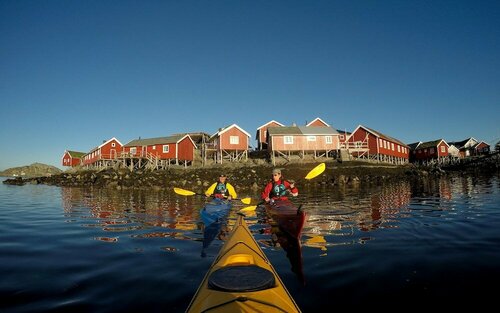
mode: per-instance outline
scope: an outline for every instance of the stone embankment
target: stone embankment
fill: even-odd
[[[271,177],[272,165],[243,165],[239,167],[232,166],[215,166],[208,168],[173,168],[161,171],[139,171],[131,172],[125,169],[113,170],[68,172],[48,177],[22,178],[7,179],[4,183],[13,185],[36,184],[42,184],[59,186],[86,187],[92,186],[99,187],[108,187],[120,189],[125,188],[143,188],[166,189],[174,187],[184,188],[200,192],[217,180],[218,176],[222,173],[227,175],[229,180],[238,190],[247,189],[259,189],[267,183]],[[319,163],[290,164],[277,167],[282,169],[284,177],[296,181],[298,186],[315,185],[332,185],[370,183],[379,183],[389,179],[404,179],[434,175],[442,175],[443,171],[439,169],[418,168],[410,165],[402,166],[385,165],[355,162],[348,162],[340,163],[331,161],[326,163],[326,171],[309,182],[302,178]]]

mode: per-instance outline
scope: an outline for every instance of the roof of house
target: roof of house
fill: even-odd
[[[270,136],[277,135],[338,135],[337,131],[330,127],[312,126],[292,126],[288,127],[277,127],[269,128],[268,131]]]
[[[448,147],[449,145],[442,139],[438,139],[436,140],[430,141],[421,143],[417,148],[418,149],[424,149],[428,148],[437,147],[441,142],[442,140]]]
[[[91,153],[99,149],[108,143],[114,140],[121,146],[123,146],[123,145],[119,140],[114,137],[106,141],[102,141],[104,142],[100,145],[91,149],[87,154],[86,152],[86,155]]]
[[[68,150],[65,152],[67,153],[73,158],[81,158],[87,153],[83,152],[80,152]]]
[[[478,141],[474,138],[472,137],[470,137],[461,141],[456,141],[447,143],[450,145],[452,145],[460,149],[465,147],[465,146],[468,142],[472,140],[478,143]]]
[[[225,132],[234,127],[235,127],[245,134],[246,136],[251,137],[251,135],[236,124],[233,124],[226,127],[222,128],[217,132],[210,137],[210,138],[214,138],[214,137],[222,135]]]
[[[125,147],[146,146],[161,144],[166,144],[177,143],[183,139],[185,137],[190,135],[186,134],[177,134],[171,136],[165,137],[161,137],[142,139],[136,139],[131,141],[125,145],[123,146]],[[195,145],[194,143],[193,141],[193,145]]]
[[[285,125],[281,123],[274,120],[272,120],[268,122],[257,128],[257,130],[258,130],[272,123],[275,123],[282,127],[286,126]]]
[[[324,124],[327,126],[325,127],[329,127],[331,126],[320,118],[318,117],[316,118],[312,121],[306,124],[307,127],[308,125],[308,127],[313,123],[317,121],[319,121]]]
[[[407,145],[399,140],[381,133],[377,131],[362,125],[359,125],[354,132],[359,128],[363,128],[377,137],[393,142],[397,143],[402,146],[408,147]]]
[[[421,145],[422,143],[420,140],[419,142],[415,142],[415,143],[408,144],[408,146],[410,150],[415,150],[418,146],[419,148],[420,143]]]

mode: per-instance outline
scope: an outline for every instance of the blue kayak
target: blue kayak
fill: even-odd
[[[226,219],[232,206],[231,202],[223,199],[214,198],[213,200],[208,203],[201,209],[200,214],[203,223],[207,226],[222,219]]]
[[[229,201],[215,198],[201,209],[200,214],[202,220],[204,224],[203,233],[203,242],[201,256],[204,257],[206,256],[205,249],[207,249],[216,236],[220,236],[222,231],[227,223],[227,219],[232,205]]]

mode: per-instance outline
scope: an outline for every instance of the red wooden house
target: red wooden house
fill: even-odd
[[[81,152],[66,150],[63,155],[62,160],[62,165],[65,166],[74,167],[81,164],[82,160],[82,157],[86,154],[83,152]]]
[[[123,147],[120,141],[119,141],[114,137],[106,141],[105,141],[99,146],[94,148],[89,152],[83,156],[83,165],[88,165],[86,166],[94,165],[102,161],[115,160],[121,154]]]
[[[331,152],[337,152],[339,148],[339,134],[332,127],[318,126],[293,126],[289,127],[274,127],[267,130],[269,138],[268,141],[268,150],[272,157],[274,164],[276,156],[281,156],[288,160],[292,154],[298,154],[302,157],[308,154],[312,154],[316,157],[321,156],[329,156]]]
[[[189,134],[178,134],[167,137],[162,137],[143,139],[135,139],[124,145],[123,152],[124,157],[137,158],[144,158],[154,162],[158,160],[167,160],[176,164],[192,164],[194,157],[194,151],[197,147]]]
[[[481,141],[473,147],[474,149],[474,155],[480,155],[489,154],[490,152],[490,145],[487,143],[483,141]]]
[[[263,150],[267,149],[268,142],[268,138],[267,129],[271,127],[282,127],[286,126],[274,120],[272,120],[267,123],[257,128],[256,136],[257,144],[257,149],[259,150]]]
[[[379,161],[400,164],[408,163],[409,155],[409,147],[401,141],[364,126],[360,125],[352,132],[343,148],[346,149],[354,156],[360,158],[364,158]]]
[[[342,144],[348,141],[347,140],[347,139],[351,134],[352,133],[345,130],[336,129],[339,134],[339,142]]]
[[[236,161],[240,160],[244,158],[247,159],[250,139],[250,134],[237,125],[233,124],[227,127],[222,128],[210,138],[215,154],[215,159],[217,163],[222,163],[223,160]]]
[[[449,146],[443,139],[439,139],[433,141],[425,142],[418,144],[412,152],[412,159],[419,162],[432,160],[437,159],[435,160],[440,160],[449,156],[448,150]]]

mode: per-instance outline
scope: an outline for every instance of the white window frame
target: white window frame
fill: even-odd
[[[401,146],[397,145],[397,148],[398,152],[401,152]]]
[[[137,148],[135,147],[131,147],[129,151],[131,155],[132,154],[133,155],[137,153]]]
[[[294,140],[293,136],[284,136],[284,144],[293,144]]]
[[[112,144],[111,142],[111,147],[113,147],[113,149],[116,145],[116,144],[114,141]]]
[[[332,136],[325,136],[325,140],[326,144],[331,144],[333,143]],[[343,139],[343,135],[340,136],[342,136],[341,139]]]
[[[168,145],[163,145],[162,149],[163,153],[169,153],[169,147],[171,147],[167,144]]]
[[[446,152],[445,146],[441,146],[440,149],[441,147],[441,152],[444,153]]]
[[[383,139],[379,138],[379,143],[380,147],[383,147],[383,141],[384,143]]]
[[[394,143],[391,143],[391,147],[392,151],[395,151]]]
[[[156,146],[154,144],[152,147],[152,150],[156,150]]]
[[[312,136],[307,136],[306,138],[308,142],[315,142],[316,140],[316,136],[314,136],[310,135]]]
[[[239,136],[230,136],[230,140],[229,140],[231,145],[238,145],[239,143]]]

